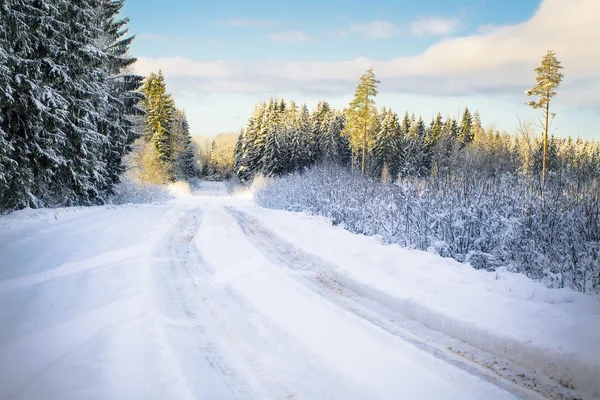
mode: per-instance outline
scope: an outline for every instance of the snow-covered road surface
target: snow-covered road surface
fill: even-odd
[[[240,198],[207,196],[211,191],[180,199],[165,204],[54,210],[28,210],[0,218],[0,399],[446,399],[493,399],[530,398],[567,393],[541,383],[535,392],[525,378],[529,372],[410,320],[397,317],[375,299],[361,296],[326,273],[326,264],[295,250],[262,226],[259,213],[250,216],[251,202]],[[505,375],[483,365],[490,360],[505,366]],[[449,342],[461,351],[448,351]]]

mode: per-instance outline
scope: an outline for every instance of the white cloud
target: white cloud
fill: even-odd
[[[557,102],[576,106],[585,102],[600,103],[600,92],[588,90],[600,83],[600,52],[596,49],[600,38],[600,0],[545,0],[532,18],[522,23],[498,27],[468,36],[442,39],[418,55],[384,60],[360,58],[343,61],[302,61],[242,63],[220,61],[204,63],[196,62],[183,58],[141,59],[135,67],[142,73],[162,68],[167,76],[184,80],[181,86],[208,93],[267,93],[275,95],[286,92],[339,94],[352,92],[357,79],[366,68],[373,67],[378,78],[382,81],[381,92],[438,95],[465,95],[480,94],[496,98],[504,96],[515,96],[515,101],[524,102],[523,92],[534,83],[534,69],[548,49],[555,50],[564,67],[565,81],[559,92]],[[276,34],[277,40],[288,42],[307,40],[306,34],[293,31]],[[379,34],[386,33],[384,28]]]
[[[274,42],[283,43],[288,43],[286,44],[292,43],[305,42],[309,40],[308,35],[301,31],[291,30],[293,31],[288,31],[276,33],[271,34],[267,36],[267,39]]]
[[[459,27],[462,21],[458,18],[452,18],[430,17],[412,21],[409,26],[409,31],[411,35],[418,36],[426,36],[430,35],[435,36],[444,36],[455,32]]]
[[[153,58],[139,57],[134,66],[136,73],[146,76],[161,69],[167,75],[174,77],[196,78],[209,79],[220,79],[234,76],[240,74],[239,67],[236,63],[223,61],[207,62],[199,62],[191,60],[179,56],[171,58]]]
[[[260,28],[271,28],[280,26],[281,24],[280,22],[275,20],[261,19],[232,19],[225,21],[225,24],[234,27],[239,27]]]
[[[358,24],[353,26],[352,29],[354,31],[361,32],[365,33],[368,37],[377,38],[389,38],[398,35],[400,32],[400,28],[396,25],[390,22],[381,20],[378,20],[368,24]]]

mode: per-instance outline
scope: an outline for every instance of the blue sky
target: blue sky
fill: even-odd
[[[255,103],[273,96],[305,102],[312,108],[321,98],[341,108],[351,100],[355,83],[362,71],[372,66],[381,82],[377,106],[389,106],[399,113],[409,110],[428,118],[439,110],[445,115],[457,115],[464,106],[480,110],[484,123],[494,123],[499,129],[514,130],[518,119],[535,118],[535,113],[526,107],[524,93],[534,82],[534,69],[547,49],[554,48],[565,67],[565,81],[556,100],[557,119],[553,125],[557,134],[600,138],[600,132],[592,132],[592,126],[600,126],[600,99],[589,89],[600,88],[600,57],[577,47],[596,43],[599,38],[596,27],[600,22],[600,3],[596,0],[436,0],[406,1],[393,0],[363,1],[256,1],[128,0],[123,13],[131,19],[129,29],[138,36],[130,52],[139,59],[136,69],[143,74],[162,68],[177,104],[187,111],[193,133],[207,135],[236,130],[243,126]]]

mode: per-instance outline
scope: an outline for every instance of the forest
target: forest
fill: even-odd
[[[310,111],[307,105],[275,98],[257,103],[244,129],[237,134],[223,134],[211,139],[192,137],[185,111],[178,108],[161,71],[142,77],[131,72],[136,59],[129,54],[134,35],[128,35],[128,19],[119,17],[125,0],[39,1],[7,0],[0,5],[4,23],[0,24],[0,213],[25,208],[97,205],[126,200],[131,185],[162,185],[201,177],[218,180],[235,179],[248,186],[257,176],[270,178],[255,196],[261,205],[323,216],[353,232],[381,237],[384,242],[429,251],[489,270],[504,268],[547,282],[551,287],[570,287],[587,293],[600,291],[600,205],[598,179],[600,175],[600,145],[597,141],[552,135],[551,125],[556,115],[550,105],[563,78],[556,54],[549,50],[536,70],[536,85],[526,92],[529,106],[540,112],[540,124],[523,120],[513,135],[484,125],[476,109],[465,108],[460,117],[444,115],[418,116],[407,107],[399,113],[375,104],[379,83],[372,68],[361,75],[353,98],[345,109],[336,109],[323,100]]]
[[[100,204],[108,202],[128,169],[128,156],[138,165],[136,174],[148,181],[163,183],[195,174],[195,162],[187,120],[184,113],[176,108],[172,97],[166,93],[163,74],[154,74],[146,78],[130,72],[136,59],[128,54],[134,36],[128,34],[128,19],[119,17],[125,0],[43,0],[37,1],[7,0],[0,4],[2,19],[0,26],[0,212],[28,207],[32,208]]]
[[[378,82],[370,69],[361,79],[354,99],[345,110],[334,110],[325,102],[320,102],[311,113],[304,105],[272,99],[257,105],[237,143],[235,168],[240,180],[251,181],[255,176],[277,177],[258,190],[256,198],[262,206],[293,211],[303,211],[326,217],[336,224],[356,233],[379,236],[385,242],[428,251],[488,270],[507,269],[547,283],[550,287],[570,287],[583,292],[596,293],[600,292],[600,202],[598,180],[600,173],[600,146],[596,141],[539,135],[539,129],[531,122],[522,122],[516,134],[501,133],[493,128],[483,129],[480,115],[465,108],[460,119],[444,117],[439,113],[428,123],[408,111],[402,117],[388,108],[376,109],[374,99]]]

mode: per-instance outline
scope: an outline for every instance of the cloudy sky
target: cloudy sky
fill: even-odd
[[[131,50],[138,59],[135,69],[144,75],[162,68],[178,107],[186,109],[194,135],[207,135],[238,130],[244,125],[256,102],[273,97],[281,97],[314,106],[322,99],[341,109],[351,100],[358,77],[371,66],[381,82],[377,105],[389,107],[402,114],[408,110],[429,119],[440,110],[444,116],[457,116],[465,106],[480,111],[484,124],[493,124],[500,129],[514,131],[519,119],[538,118],[526,105],[525,93],[535,82],[534,69],[548,49],[555,50],[564,67],[565,78],[554,104],[557,117],[553,127],[555,134],[600,139],[600,0],[343,0],[306,0],[293,2],[274,0],[128,0],[124,12],[131,20],[130,31],[138,36]]]

